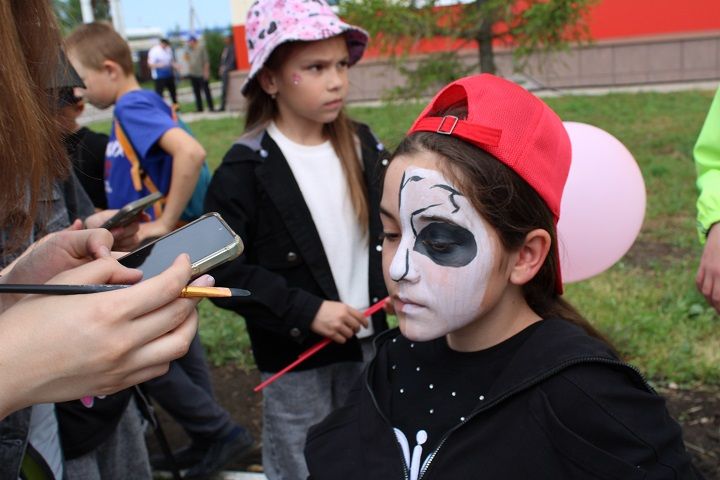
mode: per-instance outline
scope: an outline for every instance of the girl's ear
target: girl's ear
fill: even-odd
[[[272,96],[277,94],[278,89],[276,80],[274,74],[267,68],[262,68],[258,74],[258,81],[261,87],[268,95]]]
[[[549,252],[551,245],[551,238],[549,233],[543,229],[535,229],[528,233],[523,244],[515,254],[515,263],[512,265],[509,278],[510,283],[521,286],[530,281],[535,276],[542,266]]]

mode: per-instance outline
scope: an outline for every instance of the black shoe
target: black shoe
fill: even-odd
[[[240,430],[231,440],[223,440],[212,443],[209,447],[205,456],[200,463],[192,467],[184,474],[183,478],[188,479],[199,479],[211,477],[222,470],[227,464],[234,460],[239,458],[250,451],[254,443],[253,436],[245,429],[239,426]]]
[[[208,451],[208,447],[201,447],[194,444],[190,444],[173,452],[173,455],[177,468],[181,470],[189,468],[198,464],[203,460]],[[150,461],[151,467],[155,470],[163,470],[167,471],[171,470],[170,460],[162,453],[150,455]]]

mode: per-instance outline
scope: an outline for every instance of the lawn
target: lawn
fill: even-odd
[[[712,99],[713,91],[688,91],[671,93],[610,94],[599,96],[568,96],[546,99],[563,119],[596,125],[617,137],[633,154],[643,173],[648,195],[645,221],[639,237],[630,252],[610,270],[589,280],[566,286],[565,296],[597,326],[610,337],[627,360],[639,367],[655,383],[702,384],[720,385],[720,319],[695,290],[694,278],[701,250],[698,244],[694,226],[695,174],[692,159],[692,148]],[[202,302],[201,335],[213,364],[232,362],[249,368],[253,366],[243,323],[239,317],[217,309],[208,302]],[[394,147],[421,108],[422,104],[394,104],[375,108],[367,107],[349,109],[353,117],[371,125],[388,148]],[[212,168],[217,166],[225,152],[241,131],[241,121],[237,119],[200,120],[191,124],[192,130],[208,151],[208,160]]]

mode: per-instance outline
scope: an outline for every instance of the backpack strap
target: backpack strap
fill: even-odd
[[[142,191],[143,184],[151,194],[160,191],[150,177],[143,169],[136,152],[120,124],[119,120],[116,119],[114,123],[115,135],[126,157],[131,165],[130,171],[134,189],[138,192]],[[162,215],[164,198],[159,201],[154,203],[153,208],[154,214],[156,219]]]

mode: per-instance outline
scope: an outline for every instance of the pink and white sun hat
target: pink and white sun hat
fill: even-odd
[[[347,44],[350,65],[355,64],[362,56],[367,45],[369,36],[365,30],[342,21],[324,0],[257,0],[251,6],[248,12],[245,28],[249,59],[251,67],[247,77],[241,88],[244,95],[250,82],[260,70],[276,48],[283,43],[295,41],[314,41],[327,39],[344,33]]]

